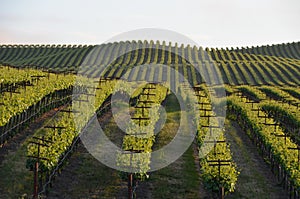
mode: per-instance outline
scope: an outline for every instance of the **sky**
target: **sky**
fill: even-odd
[[[0,44],[96,44],[107,43],[111,38],[128,31],[147,28],[166,29],[184,35],[204,47],[233,47],[267,45],[300,41],[300,0],[294,0],[183,0],[150,0],[146,1],[140,0],[105,0],[86,0],[82,1],[76,0],[0,0]]]

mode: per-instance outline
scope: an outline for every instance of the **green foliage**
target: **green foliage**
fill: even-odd
[[[234,116],[234,117],[245,132],[252,138],[255,134],[262,141],[264,146],[271,151],[273,155],[275,160],[279,163],[288,174],[291,178],[292,182],[298,187],[300,186],[300,173],[298,163],[298,156],[297,151],[287,149],[290,147],[294,148],[298,146],[292,141],[288,137],[285,142],[285,140],[281,138],[274,136],[274,129],[262,124],[263,119],[258,117],[257,112],[251,111],[252,108],[251,105],[240,101],[237,97],[230,97],[228,100],[228,107],[230,114]],[[283,129],[280,129],[275,132],[278,134],[284,135]],[[268,118],[266,122],[274,122],[273,119]],[[267,108],[266,104],[264,107]]]
[[[0,116],[0,126],[4,126],[10,119],[12,117],[27,110],[31,106],[37,103],[45,96],[56,91],[66,89],[74,84],[74,75],[57,75],[51,74],[48,79],[47,77],[41,78],[38,82],[34,82],[34,86],[23,88],[19,88],[15,91],[19,92],[18,94],[2,93],[2,97],[0,99],[0,103],[3,104],[0,108],[1,115]],[[48,76],[49,74],[34,70],[17,70],[9,69],[15,72],[11,73],[4,72],[8,69],[0,69],[4,74],[6,78],[10,81],[15,78],[20,78],[16,81],[23,80],[29,78],[30,74],[37,75],[44,75]]]
[[[92,75],[102,72],[98,66],[106,66],[103,76],[113,78],[120,77],[125,74],[124,78],[128,78],[131,70],[134,66],[151,63],[156,65],[165,64],[178,71],[194,86],[201,83],[215,84],[220,85],[223,79],[225,84],[234,85],[283,85],[296,86],[300,84],[299,59],[293,58],[271,56],[267,55],[249,54],[248,51],[216,49],[204,49],[193,46],[176,45],[174,46],[165,42],[130,41],[103,44],[99,46],[66,46],[63,48],[60,46],[33,46],[24,49],[22,45],[16,45],[12,47],[5,45],[0,46],[0,62],[19,67],[32,66],[44,69],[48,69],[58,72],[77,70],[81,65],[96,66],[88,68],[86,72]],[[145,71],[134,71],[130,80],[133,81],[138,81],[147,77]],[[178,77],[172,77],[173,74],[168,71],[162,75],[168,80]],[[202,73],[200,75],[195,68],[196,68]],[[137,75],[141,72],[141,76]],[[160,79],[161,75],[157,78]],[[17,52],[18,56],[15,56]],[[294,51],[294,49],[289,50]]]
[[[239,173],[236,165],[233,161],[231,152],[228,144],[220,143],[206,143],[206,141],[219,140],[225,140],[223,129],[219,128],[213,130],[212,135],[209,135],[211,131],[207,128],[202,127],[209,125],[214,126],[219,126],[219,122],[215,119],[211,119],[209,121],[201,116],[206,114],[213,115],[213,114],[210,110],[207,114],[205,110],[200,110],[200,120],[198,122],[200,123],[197,134],[198,142],[200,151],[199,152],[200,158],[201,172],[201,176],[203,180],[205,187],[210,191],[218,193],[220,187],[224,187],[225,193],[234,192],[238,177]],[[211,166],[208,161],[212,160],[214,161],[219,160],[227,160],[231,161],[230,165],[226,166],[221,166],[219,176],[218,166]],[[199,103],[209,103],[209,105],[203,105],[199,104],[199,107],[206,109],[211,109],[211,102],[208,97],[199,97]],[[207,89],[203,88],[205,90],[197,92],[202,96],[207,96]],[[218,103],[224,104],[224,100],[222,100]],[[214,136],[218,134],[220,136]]]
[[[263,103],[261,106],[262,110],[269,116],[273,118],[276,122],[280,123],[283,129],[294,139],[296,143],[300,144],[300,138],[299,134],[300,128],[300,113],[296,107],[285,104],[283,104],[279,106],[278,103],[273,102],[269,102],[267,103]]]
[[[257,95],[257,91],[250,86],[240,86],[242,87],[238,87],[238,89],[242,94],[242,95],[246,96],[249,99],[253,101],[258,102],[262,100],[263,99],[258,93]]]
[[[129,152],[132,151],[138,151],[138,153],[131,153],[119,154],[117,160],[119,166],[129,168],[133,167],[136,169],[135,174],[139,176],[139,178],[143,179],[148,176],[147,172],[150,168],[150,163],[152,148],[155,138],[154,132],[155,126],[160,117],[160,105],[165,98],[167,93],[167,89],[163,86],[159,85],[146,84],[143,88],[156,88],[154,89],[139,89],[133,93],[139,92],[138,100],[136,106],[142,107],[143,106],[151,106],[151,109],[136,109],[132,117],[139,118],[149,118],[149,120],[145,120],[140,123],[136,120],[129,123],[126,129],[126,134],[123,139],[122,149]],[[148,99],[146,95],[141,95],[147,93],[156,95],[151,95]],[[147,100],[153,101],[153,103],[145,103],[146,99]]]
[[[45,139],[53,142],[51,143],[47,143],[49,147],[40,147],[40,157],[47,158],[41,160],[41,168],[43,168],[43,171],[50,171],[57,166],[59,162],[64,156],[75,139],[79,135],[81,131],[89,120],[92,115],[101,105],[112,92],[112,89],[115,82],[111,81],[101,85],[101,90],[97,90],[95,98],[95,104],[93,108],[88,107],[89,103],[82,104],[80,105],[75,102],[74,101],[73,108],[81,110],[88,110],[85,114],[81,113],[75,120],[74,115],[69,113],[59,112],[51,121],[51,126],[64,127],[63,129],[42,129],[39,133],[40,136],[44,136]],[[37,145],[30,144],[28,145],[27,154],[30,156],[37,156]],[[32,168],[35,161],[30,157],[27,161],[27,167]],[[65,108],[70,108],[72,111],[72,104]],[[78,122],[76,126],[74,121]],[[83,77],[82,81],[85,81]]]

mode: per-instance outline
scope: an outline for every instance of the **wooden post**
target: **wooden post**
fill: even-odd
[[[209,128],[210,130],[210,136],[212,136],[212,129],[216,128],[214,129],[221,128],[220,126],[206,125],[204,125],[200,127],[205,128]]]
[[[254,101],[249,101],[245,103],[251,103],[251,106],[253,110],[254,108],[254,104],[258,104],[260,102]]]
[[[207,122],[209,125],[210,121],[210,118],[214,118],[212,117],[217,118],[217,116],[211,115],[201,115],[203,116],[199,116],[202,117],[207,118]]]
[[[31,76],[33,82],[35,80],[38,86],[38,82],[40,79],[41,78],[47,77],[43,75],[37,75],[35,76]]]
[[[216,147],[217,143],[225,143],[226,145],[226,141],[224,140],[211,140],[213,141],[207,140],[209,141],[204,141],[204,143],[214,143],[214,155],[221,154],[223,153],[216,153]]]
[[[8,90],[2,91],[2,93],[9,92],[10,94],[10,99],[12,96],[12,94],[20,94],[20,92],[18,91],[16,91],[16,87],[9,87]]]
[[[137,102],[142,103],[147,103],[145,104],[149,103],[147,104],[156,103],[154,101],[148,100],[140,100]]]
[[[45,160],[49,160],[48,159],[40,157],[40,147],[43,146],[47,147],[50,146],[44,143],[45,142],[51,143],[53,142],[44,139],[44,137],[41,138],[35,137],[32,138],[38,141],[29,141],[31,142],[29,143],[36,144],[38,148],[38,151],[37,156],[26,156],[28,157],[35,158],[36,160],[34,168],[34,180],[33,197],[34,199],[38,199],[39,181],[38,183],[39,171],[39,163],[41,159]],[[39,141],[42,141],[42,143],[40,142]]]
[[[139,126],[141,126],[141,121],[146,121],[150,119],[151,118],[145,117],[142,118],[141,116],[137,117],[134,117],[130,119],[137,120],[139,121]]]
[[[205,105],[211,105],[211,103],[205,102],[199,102],[199,101],[196,103],[201,105],[201,106],[199,110],[209,110],[211,111],[211,109],[205,109],[204,106]]]
[[[219,189],[220,193],[219,192],[220,196],[220,199],[224,199],[225,195],[225,191],[223,186],[222,185]]]
[[[59,110],[62,112],[68,113],[69,119],[71,114],[72,113],[81,113],[79,111],[75,111],[68,109],[70,110]]]
[[[201,108],[197,109],[200,111],[204,111],[204,115],[201,116],[200,114],[200,117],[204,116],[208,116],[208,112],[211,112],[213,110],[211,109]]]
[[[144,105],[142,106],[137,106],[134,108],[141,109],[142,109],[142,115],[144,116],[144,110],[147,108],[151,108],[151,106],[148,106],[145,104],[154,103],[154,101],[149,100],[149,96],[156,95],[154,94],[150,94],[148,90],[155,89],[155,84],[149,84],[151,85],[149,86],[154,85],[153,87],[147,87],[143,88],[143,93],[147,88],[148,92],[149,93],[144,93],[140,95],[145,95],[147,96],[147,100],[141,100],[137,101],[140,103],[144,103]],[[133,173],[129,173],[128,176],[128,199],[133,199],[133,196],[134,192],[133,187],[135,186],[134,175]],[[141,126],[141,121],[146,121],[150,119],[151,118],[145,117],[138,116],[140,117],[133,117],[130,119],[137,120],[138,120],[138,125]],[[129,150],[126,151],[129,152],[130,152],[130,167],[132,167],[132,153],[139,153],[144,152],[139,150],[134,150],[133,147]],[[148,133],[137,133],[137,131],[134,135],[136,136],[141,135],[145,135]],[[127,135],[131,135],[132,136],[131,134],[127,134]]]
[[[128,199],[133,199],[133,175],[134,174],[130,173],[128,179]]]
[[[74,101],[79,101],[79,107],[81,107],[81,102],[88,102],[88,100],[86,100],[76,99],[78,98],[74,99]]]
[[[149,93],[142,93],[140,94],[141,96],[146,95],[147,97],[147,99],[148,101],[150,96],[155,96],[157,94],[151,93],[147,92]]]
[[[145,109],[149,109],[153,107],[147,106],[137,106],[134,108],[138,109],[142,109],[142,116],[144,116],[144,111]]]
[[[34,187],[33,194],[33,198],[36,199],[38,198],[38,176],[39,164],[40,148],[40,144],[38,144],[38,154],[37,159],[35,163],[34,174]]]
[[[273,133],[274,136],[279,137],[283,137],[285,139],[285,143],[286,145],[287,136],[288,138],[287,134],[277,134]]]
[[[220,184],[221,169],[221,166],[230,166],[231,164],[230,165],[231,160],[223,160],[220,159],[216,160],[209,160],[206,162],[210,162],[212,163],[208,165],[211,166],[218,166],[218,180]],[[219,191],[220,197],[222,199],[224,199],[225,194],[224,187],[222,186],[219,187],[220,193]]]
[[[63,127],[52,125],[54,126],[46,126],[43,128],[55,129],[53,130],[60,129],[64,129],[67,127]]]

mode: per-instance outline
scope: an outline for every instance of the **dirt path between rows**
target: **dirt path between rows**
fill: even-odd
[[[120,173],[102,164],[87,152],[83,145],[79,144],[77,151],[72,156],[69,161],[69,164],[64,167],[61,175],[57,177],[51,190],[47,198],[53,199],[58,198],[108,198],[127,199],[127,181],[121,178]],[[136,190],[136,198],[147,199],[182,199],[209,198],[200,181],[198,162],[195,156],[198,156],[196,147],[191,146],[181,157],[167,167],[149,174],[149,179],[138,183]],[[122,135],[112,118],[111,112],[106,112],[98,120],[102,128],[108,131],[107,135],[118,147],[122,141]],[[173,116],[171,113],[170,122],[166,124],[156,142],[158,145],[162,146],[172,139],[176,133],[178,127],[176,121],[172,121],[173,117],[177,117],[175,111]]]
[[[211,198],[210,196],[204,188],[203,184],[200,177],[200,168],[198,156],[198,152],[196,143],[193,143],[181,157],[166,167],[154,172],[150,173],[150,177],[148,181],[142,182],[142,186],[138,187],[136,194],[137,198],[150,199],[155,198],[159,199],[163,198],[172,199],[180,199]],[[184,117],[181,113],[178,102],[176,102],[176,97],[173,95],[169,95],[166,100],[166,105],[167,117],[165,125],[156,137],[156,141],[152,149],[157,150],[169,143],[176,135],[180,122],[180,118]],[[188,120],[186,119],[183,123],[184,128],[188,128]]]
[[[57,113],[59,109],[63,108],[63,106],[52,110],[44,114],[28,125],[21,133],[17,134],[11,139],[6,143],[3,146],[0,150],[0,198],[25,198],[29,197],[32,193],[33,181],[33,173],[26,168],[26,164],[27,156],[26,158],[27,140],[34,134],[44,125],[51,121],[51,118]]]
[[[48,112],[43,114],[43,115],[38,118],[27,127],[25,128],[23,132],[17,134],[7,142],[0,148],[0,165],[8,154],[12,152],[17,151],[21,144],[22,143],[26,140],[29,135],[33,135],[35,131],[39,129],[43,126],[45,121],[54,116],[59,110],[63,108],[63,106],[58,108],[53,109]]]
[[[227,196],[226,198],[239,198],[237,199],[244,198],[275,199],[281,199],[288,198],[287,194],[284,192],[283,188],[279,186],[275,177],[268,166],[258,152],[254,144],[250,140],[246,134],[241,129],[236,122],[226,121],[226,131],[225,136],[229,144],[230,142],[230,148],[233,154],[233,159],[237,166],[240,173],[237,183],[236,187],[236,191],[232,194]]]
[[[90,154],[81,142],[79,142],[77,149],[68,161],[68,163],[63,169],[60,176],[57,177],[53,183],[53,187],[49,191],[47,198],[51,199],[60,198],[70,198],[74,199],[79,198],[102,198],[106,199],[119,198],[126,198],[126,193],[119,193],[119,190],[124,189],[128,185],[123,183],[117,171],[106,166],[101,163]],[[111,112],[107,112],[98,118],[99,123],[103,129],[109,129],[109,133],[110,132],[116,131],[116,125],[112,120],[112,116]],[[109,137],[113,140],[115,138]]]

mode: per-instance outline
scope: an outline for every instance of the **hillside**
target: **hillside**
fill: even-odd
[[[158,198],[254,198],[289,198],[300,199],[300,133],[300,64],[298,43],[238,49],[199,48],[187,45],[169,44],[150,41],[128,41],[124,42],[95,45],[0,45],[0,198],[73,198],[143,198],[147,199]],[[187,80],[193,87],[186,85]]]
[[[287,43],[272,45],[251,47],[231,49],[231,51],[260,55],[265,55],[281,57],[286,58],[296,59],[300,59],[300,42],[293,42],[291,43]]]
[[[131,68],[138,65],[161,64],[170,66],[181,73],[193,86],[205,82],[211,85],[216,85],[224,83],[231,85],[281,85],[296,86],[300,84],[300,72],[299,43],[286,44],[263,47],[235,49],[205,49],[188,46],[181,46],[149,41],[131,41],[103,44],[99,46],[65,45],[0,45],[0,63],[16,67],[31,67],[46,70],[52,72],[77,72],[81,66],[85,67],[86,73],[97,74],[105,77],[116,78],[120,78]],[[171,81],[175,78],[170,72],[166,72],[157,77],[155,77],[157,81],[164,81],[169,77]],[[148,71],[141,71],[148,74],[156,73],[159,68],[148,67]],[[131,78],[138,75],[131,75],[128,80],[138,80]],[[105,71],[100,70],[104,65]],[[142,72],[132,70],[137,73]]]

